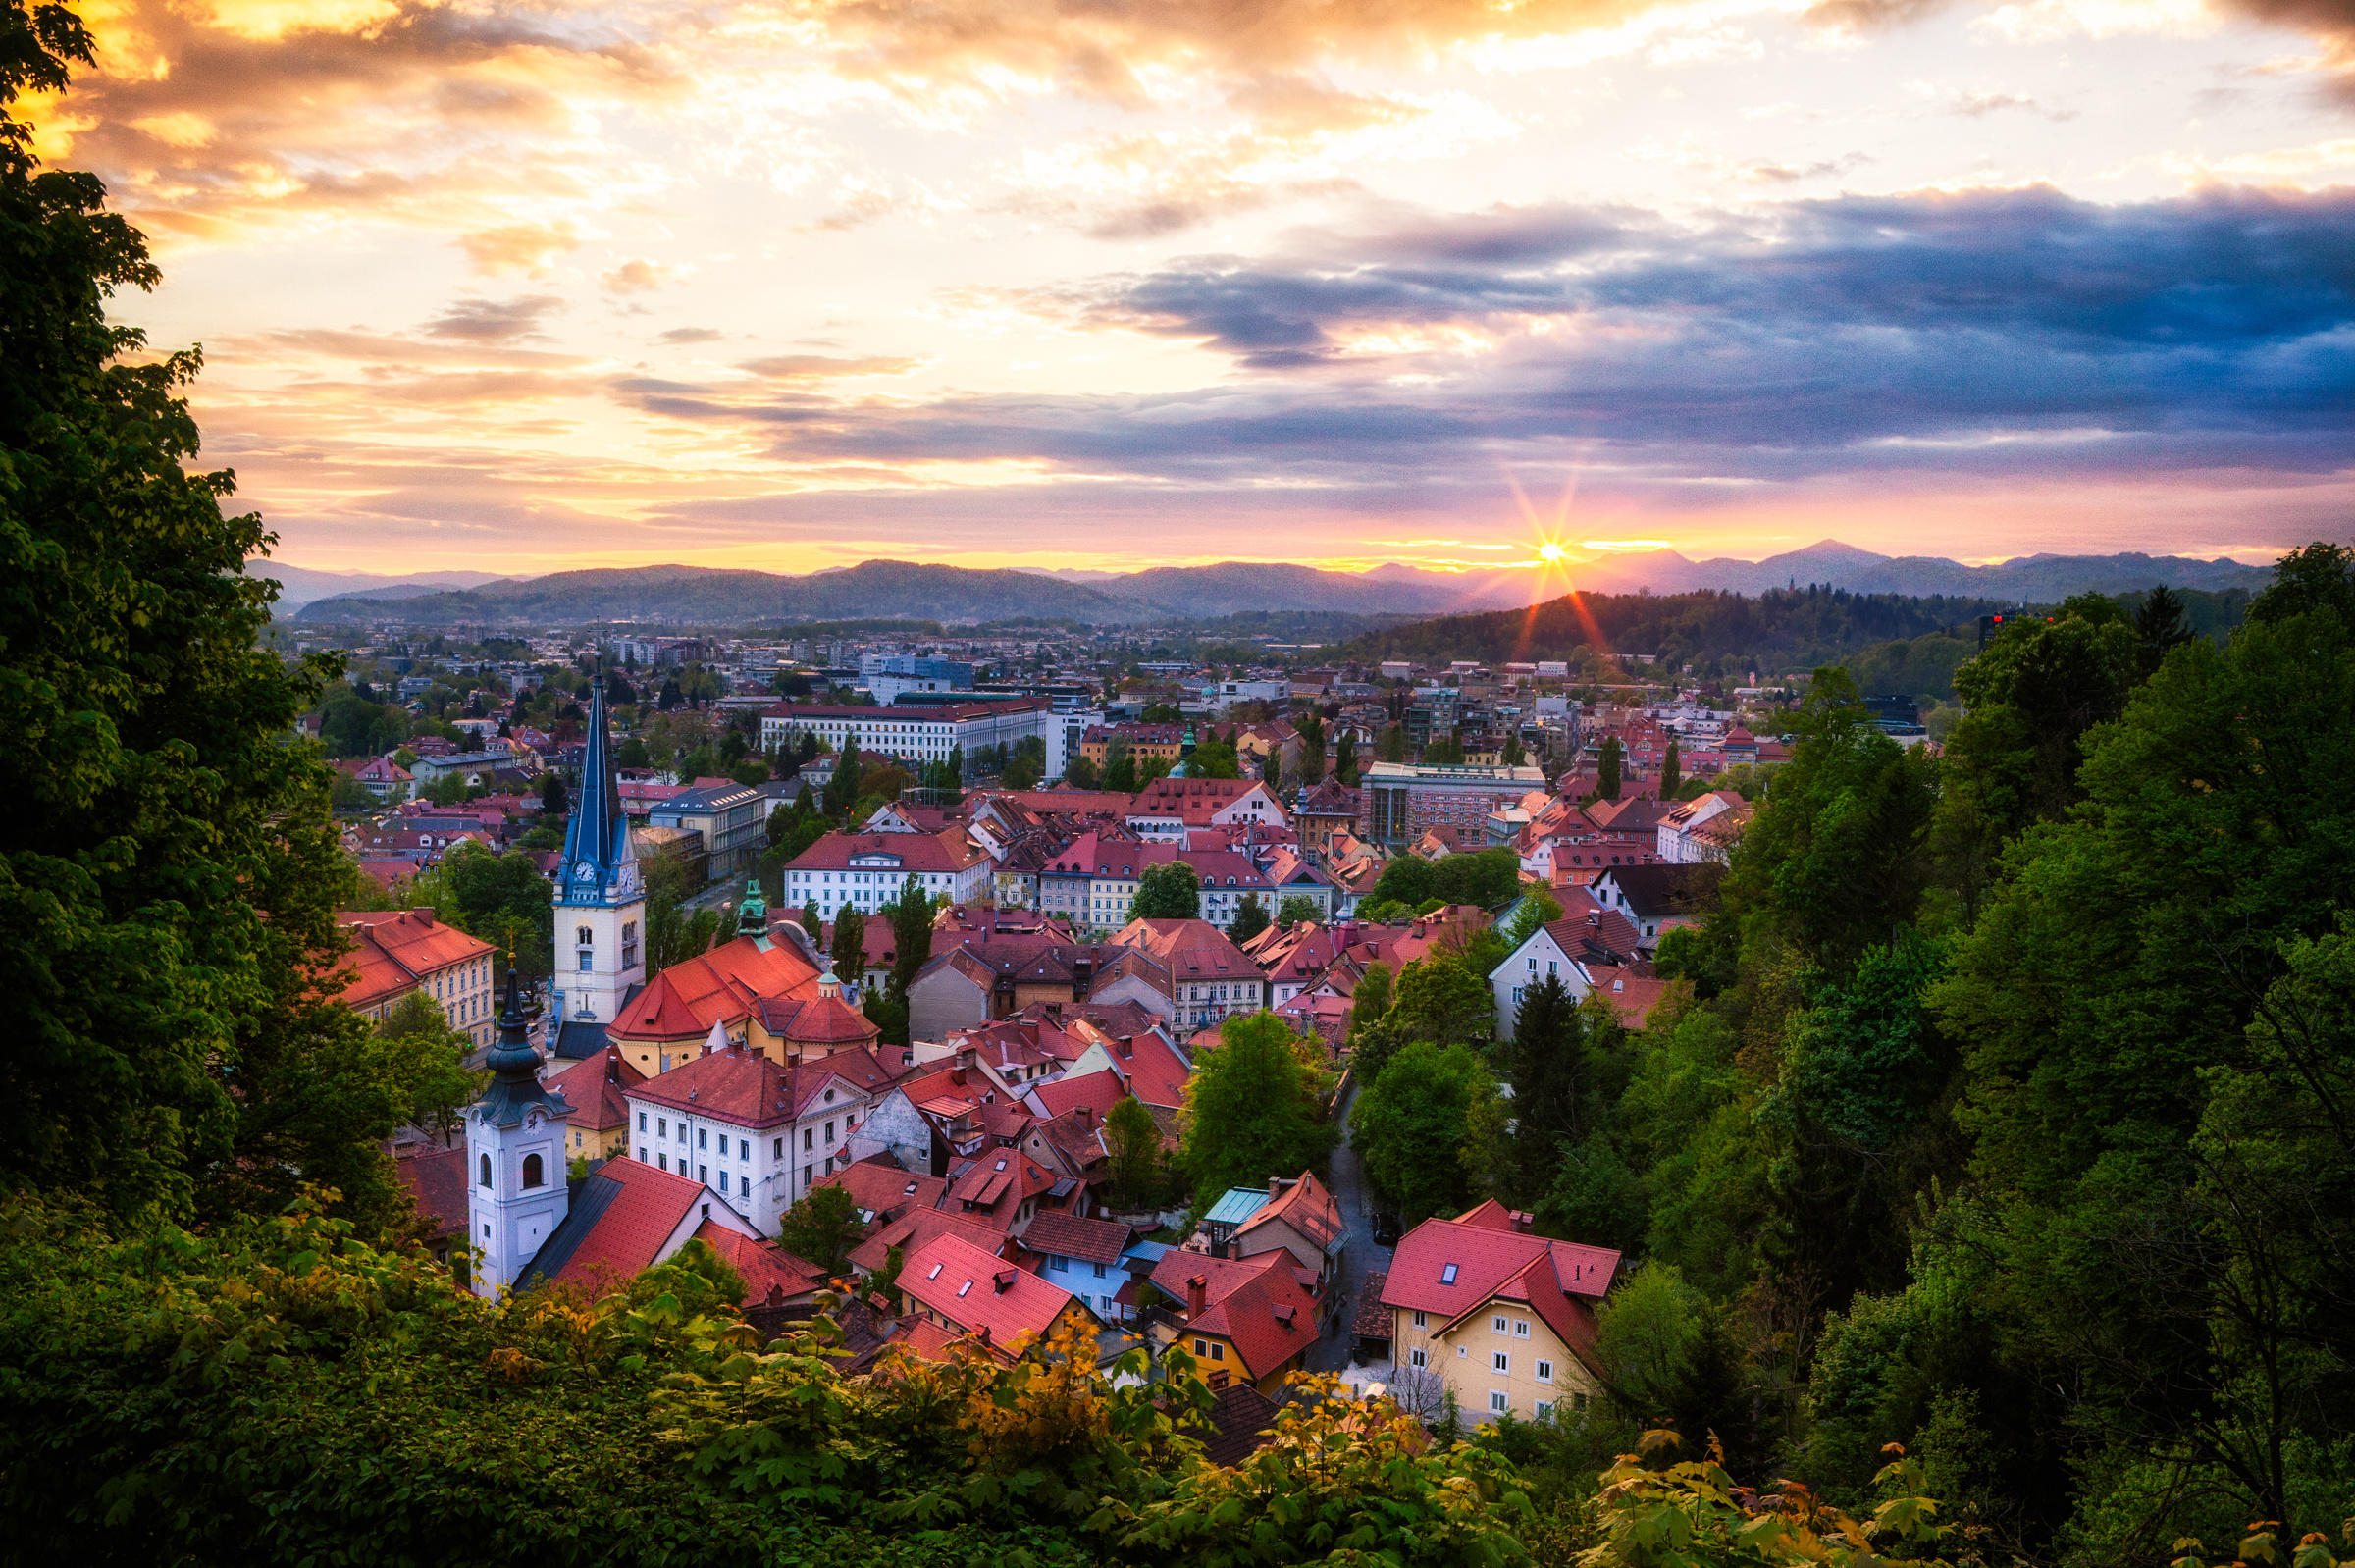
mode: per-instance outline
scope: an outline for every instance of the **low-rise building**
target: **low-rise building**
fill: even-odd
[[[478,1048],[491,1045],[497,1028],[491,1007],[493,963],[497,948],[438,919],[430,907],[405,911],[338,913],[338,924],[354,942],[346,963],[357,971],[341,995],[345,1005],[380,1022],[402,998],[413,992],[423,993],[439,1004],[451,1026],[466,1033]]]
[[[1401,1367],[1429,1371],[1442,1381],[1465,1416],[1484,1423],[1508,1413],[1522,1420],[1544,1420],[1562,1403],[1582,1411],[1603,1388],[1596,1358],[1596,1307],[1606,1296],[1621,1258],[1616,1251],[1532,1235],[1526,1215],[1508,1212],[1492,1200],[1454,1219],[1429,1219],[1402,1237],[1382,1285],[1382,1303],[1391,1312],[1391,1356]]]
[[[830,921],[845,905],[870,916],[883,905],[896,904],[907,878],[914,874],[927,896],[965,903],[980,899],[991,886],[994,870],[990,858],[972,843],[962,827],[950,827],[937,834],[882,833],[863,834],[828,833],[794,860],[785,869],[785,903],[797,909],[814,901],[821,919]]]
[[[649,825],[702,833],[706,881],[743,880],[750,875],[759,853],[766,847],[765,827],[769,813],[769,798],[758,789],[732,782],[703,783],[649,805]]]

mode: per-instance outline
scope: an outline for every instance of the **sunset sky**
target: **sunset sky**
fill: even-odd
[[[598,5],[339,0],[129,0],[81,9],[100,39],[99,69],[36,111],[46,159],[98,172],[158,248],[166,286],[117,305],[160,348],[201,342],[206,450],[283,536],[282,559],[325,569],[519,571],[671,561],[801,571],[881,555],[974,565],[1116,567],[1225,559],[1495,565],[1660,540],[1691,555],[1762,556],[1829,536],[1880,551],[1963,557],[2132,549],[2263,559],[2355,519],[2355,12],[2349,0],[959,0]]]

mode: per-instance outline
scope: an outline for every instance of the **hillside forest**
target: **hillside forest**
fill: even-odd
[[[474,1298],[427,1256],[382,1142],[444,1086],[435,1029],[382,1033],[338,1001],[344,879],[321,750],[293,736],[340,666],[268,652],[269,590],[241,567],[277,543],[202,454],[184,394],[201,362],[108,321],[110,297],[159,282],[143,241],[89,176],[41,168],[24,123],[0,113],[0,717],[15,809],[0,825],[0,972],[15,1009],[0,1101],[0,1563],[1124,1564],[1550,1565],[2338,1563],[2355,1507],[2355,556],[2323,543],[2289,555],[2226,639],[2093,598],[2018,626],[1956,671],[1964,714],[1938,756],[1861,724],[1850,680],[1824,669],[1704,924],[1662,943],[1680,989],[1633,1032],[1541,989],[1500,1047],[1477,977],[1443,955],[1361,1000],[1366,1094],[1436,1133],[1381,1170],[1437,1204],[1493,1191],[1558,1233],[1627,1249],[1595,1347],[1604,1397],[1552,1423],[1470,1429],[1309,1381],[1261,1450],[1231,1467],[1205,1457],[1211,1395],[1181,1347],[1099,1371],[1076,1342],[842,1377],[832,1314],[766,1343],[742,1317],[743,1280],[700,1245],[603,1294]],[[0,106],[61,86],[94,44],[67,7],[0,3]],[[1251,1019],[1204,1057],[1265,1049],[1266,1023]]]

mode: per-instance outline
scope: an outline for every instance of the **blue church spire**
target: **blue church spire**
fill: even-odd
[[[567,827],[558,902],[570,906],[622,904],[640,897],[640,880],[627,818],[622,808],[604,706],[605,677],[601,673],[593,683],[586,746],[577,803]]]

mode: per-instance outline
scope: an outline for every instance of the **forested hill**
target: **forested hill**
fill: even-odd
[[[1357,659],[1407,658],[1426,664],[1463,658],[1491,662],[1651,654],[1660,669],[1738,681],[1755,670],[1761,679],[1834,663],[1851,667],[1860,689],[1943,700],[1952,694],[1955,669],[1976,650],[1976,621],[1984,613],[2018,614],[2017,604],[1985,599],[1864,594],[1821,587],[1769,591],[1753,598],[1712,590],[1677,595],[1572,595],[1524,611],[1441,617],[1366,635],[1341,652]],[[2177,591],[2189,626],[2201,636],[2220,636],[2241,623],[2249,595],[2236,589],[2223,592]],[[2143,594],[2120,596],[2128,612],[2140,608]]]
[[[1676,595],[1570,595],[1524,611],[1451,616],[1407,625],[1360,639],[1344,652],[1360,659],[1408,658],[1425,663],[1461,658],[1491,662],[1573,658],[1584,648],[1605,657],[1652,653],[1670,669],[1692,664],[1699,674],[1775,673],[1838,662],[1870,647],[1941,633],[1973,634],[1977,616],[2018,607],[1992,600],[1867,595],[1818,588],[1768,591],[1754,599],[1714,590]]]

